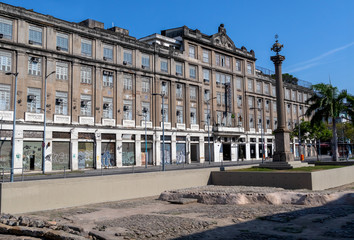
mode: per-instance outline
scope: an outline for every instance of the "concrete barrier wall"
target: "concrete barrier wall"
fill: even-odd
[[[354,182],[354,166],[349,166],[347,167],[339,168],[335,169],[331,169],[322,171],[314,172],[312,174],[312,190],[321,190],[335,187],[347,184]]]
[[[212,184],[214,185],[233,186],[231,185],[252,186],[257,186],[278,187],[288,189],[311,189],[311,173],[299,172],[294,172],[290,174],[285,172],[212,172],[211,179]]]
[[[116,175],[97,177],[69,178],[65,179],[47,180],[7,183],[1,183],[1,213],[21,213],[62,208],[97,203],[121,200],[158,195],[165,190],[169,190],[207,185],[210,178],[211,171],[218,171],[220,168],[207,168],[200,169],[159,172],[132,174]],[[244,168],[250,166],[243,166],[241,167],[230,167],[226,169]]]
[[[232,185],[255,186],[259,186],[280,187],[286,189],[299,189],[322,190],[336,187],[354,182],[354,166],[348,166],[334,169],[311,172],[212,172],[211,179],[212,184],[217,185],[232,186]]]

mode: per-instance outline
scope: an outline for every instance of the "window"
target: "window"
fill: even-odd
[[[12,25],[12,21],[2,18],[0,18],[0,34],[3,34],[3,38],[8,39],[12,39],[12,29],[13,29]]]
[[[210,70],[207,69],[203,69],[203,78],[205,82],[210,82]]]
[[[270,119],[267,115],[266,120],[266,129],[270,129]]]
[[[240,77],[236,77],[236,86],[237,90],[242,90],[242,78]]]
[[[192,107],[190,109],[190,123],[193,124],[197,124],[197,109]]]
[[[103,56],[104,60],[111,60],[112,62],[113,58],[113,46],[109,45],[103,45]]]
[[[103,112],[103,118],[112,119],[113,117],[113,100],[112,98],[104,97],[103,98],[103,108],[102,106]]]
[[[256,89],[257,93],[262,93],[262,83],[258,81],[256,83]]]
[[[299,115],[302,115],[303,114],[302,107],[303,106],[299,106]]]
[[[217,84],[221,84],[230,83],[231,81],[231,76],[229,75],[224,74],[216,72],[215,74],[216,82]]]
[[[219,111],[217,111],[217,124],[221,125],[222,124],[223,112]]]
[[[123,80],[124,84],[124,90],[132,90],[132,75],[130,74],[124,74]]]
[[[56,78],[59,79],[64,80],[68,80],[68,63],[60,62],[56,62]]]
[[[297,105],[293,105],[293,112],[295,116],[297,112]]]
[[[238,107],[242,107],[242,96],[241,95],[237,95],[237,105]]]
[[[298,93],[298,101],[301,102],[302,102],[302,95],[299,91]]]
[[[265,108],[267,112],[269,111],[270,107],[270,102],[271,101],[267,100],[265,102]]]
[[[168,72],[168,60],[166,59],[162,59],[160,60],[161,66],[161,71],[164,72]]]
[[[37,76],[41,75],[41,58],[35,57],[29,57],[28,60],[28,73],[31,75],[39,75]]]
[[[181,106],[177,106],[176,109],[177,123],[181,123],[185,122],[182,120],[184,119],[183,112],[183,107]]]
[[[209,62],[210,51],[209,51],[205,49],[203,49],[203,62],[205,63],[209,63],[210,61]]]
[[[305,103],[307,100],[307,94],[304,93],[304,94],[303,98]]]
[[[219,92],[217,92],[217,104],[220,105],[221,105],[221,93]]]
[[[208,117],[209,113],[208,109],[204,109],[204,120],[207,125],[209,118]]]
[[[247,73],[249,74],[253,74],[253,64],[251,63],[247,63]]]
[[[253,80],[252,79],[248,79],[248,91],[253,91]]]
[[[176,98],[183,98],[183,89],[181,84],[177,84],[176,87]]]
[[[205,102],[209,101],[210,97],[210,91],[209,90],[205,90],[204,93],[204,100]]]
[[[248,100],[248,104],[249,108],[255,107],[254,106],[254,97],[250,97],[249,95]]]
[[[168,112],[169,114],[168,108],[168,104],[164,104],[163,107],[161,103],[161,108],[162,110],[161,115],[161,119],[165,118],[164,119],[164,122],[168,122],[168,114],[169,116]]]
[[[287,89],[285,91],[285,99],[290,99],[290,91],[291,90]]]
[[[183,72],[183,67],[182,63],[176,62],[176,75],[184,75],[182,74]]]
[[[92,104],[91,95],[81,95],[80,110],[81,117],[82,116],[91,116],[91,108]]]
[[[290,109],[291,107],[289,103],[287,106],[287,113],[290,114]]]
[[[241,60],[237,59],[236,60],[236,71],[239,71],[240,73],[241,69]]]
[[[10,52],[0,51],[0,65],[1,69],[0,70],[3,71],[9,72],[11,71],[12,61],[12,54]]]
[[[166,82],[162,82],[161,85],[161,94],[164,94],[166,97],[168,94],[168,83]]]
[[[6,111],[10,110],[10,98],[11,94],[10,89],[11,91],[11,87],[10,85],[0,84],[0,111]]]
[[[91,57],[92,55],[92,41],[90,40],[85,39],[81,39],[81,54],[85,56]]]
[[[223,67],[230,68],[230,57],[220,54],[216,53],[215,55],[216,59],[216,65],[219,66]]]
[[[149,93],[150,91],[150,79],[148,78],[142,78],[142,92]]]
[[[273,101],[273,112],[276,113],[277,111],[277,105],[275,101]]]
[[[123,119],[126,120],[133,120],[132,111],[132,101],[130,100],[123,100],[123,113],[124,111]]]
[[[276,94],[276,90],[275,86],[272,85],[272,96],[274,96],[275,98]]]
[[[146,116],[146,121],[150,121],[150,103],[148,102],[142,102],[142,111],[144,115],[145,116]],[[143,111],[146,110],[146,112]],[[144,118],[145,121],[145,117]]]
[[[296,101],[296,91],[292,91],[292,100],[295,101]]]
[[[123,64],[127,64],[132,65],[132,50],[125,49],[123,52],[124,56],[123,57]]]
[[[250,128],[254,128],[254,115],[253,114],[249,114],[249,126]]]
[[[66,92],[61,92],[57,91],[56,93],[55,106],[55,113],[61,115],[67,115],[68,113],[68,93]]]
[[[277,129],[277,118],[273,118],[274,124],[273,128],[274,126],[274,129]]]
[[[264,94],[269,95],[269,84],[265,83],[264,86]]]
[[[144,68],[148,68],[149,70],[150,66],[150,56],[145,54],[142,54],[142,67]]]
[[[90,67],[81,67],[80,78],[81,83],[92,84],[92,68]]]
[[[57,33],[57,45],[56,43],[57,50],[64,51],[68,51],[68,36],[67,34]]]
[[[29,26],[29,43],[31,44],[38,45],[42,45],[42,28],[31,26]]]
[[[41,109],[41,89],[35,88],[28,88],[27,93],[27,112],[38,113],[40,113]]]
[[[225,93],[222,93],[221,96],[221,101],[222,105],[225,105]]]
[[[113,72],[107,71],[103,71],[103,86],[106,87],[113,87]]]
[[[190,72],[190,78],[196,79],[196,66],[190,66],[192,65],[189,66]]]
[[[189,57],[194,58],[196,58],[196,47],[192,45],[189,45]]]
[[[242,127],[243,125],[243,121],[242,123],[243,117],[242,116],[242,112],[238,113],[237,114],[237,119],[236,120],[238,124],[238,127]]]
[[[196,87],[191,86],[190,89],[190,99],[192,100],[196,100],[197,98],[196,91]]]

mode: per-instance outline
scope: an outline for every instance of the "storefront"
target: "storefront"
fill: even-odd
[[[208,137],[205,137],[204,140],[204,151],[205,161],[209,161],[209,146],[208,139],[209,141]],[[212,162],[215,160],[213,159],[214,153],[214,146],[213,137],[210,137],[210,161]]]
[[[33,171],[34,170],[38,171],[42,170],[42,142],[38,141],[24,141],[23,144],[23,169],[25,170],[29,170]]]
[[[242,160],[246,159],[246,149],[245,138],[239,138],[238,141],[238,160],[244,161]]]
[[[122,137],[123,141],[122,146],[122,165],[125,166],[132,166],[136,164],[135,157],[135,135],[129,134],[123,134]]]
[[[165,136],[164,151],[164,163],[167,164],[171,164],[171,136]],[[162,135],[160,136],[161,142],[161,147],[160,145],[161,153],[161,164],[163,161],[162,162],[163,156],[163,137]]]
[[[95,153],[95,147],[94,149],[95,143],[95,134],[93,133],[79,133],[78,154],[78,163],[79,169],[92,168],[96,167],[94,159]]]
[[[145,141],[145,135],[141,135],[141,140],[142,138],[141,145],[141,164],[145,166],[146,160],[148,165],[153,165],[153,135],[147,135],[147,141]]]
[[[177,164],[181,164],[186,163],[186,137],[184,136],[177,136],[176,139],[177,143],[176,144],[176,162]]]
[[[191,137],[190,140],[190,152],[191,162],[199,162],[199,137]]]
[[[70,163],[70,143],[71,133],[69,132],[53,132],[52,153],[52,158],[51,156],[52,164],[52,170],[58,170],[69,169],[71,168]]]
[[[0,143],[0,168],[2,168],[6,169],[11,168],[11,162],[12,146],[11,141],[1,140]]]
[[[255,159],[256,157],[256,138],[251,138],[250,141],[250,157],[251,159]]]
[[[102,140],[101,145],[101,166],[104,167],[109,167],[116,166],[116,142],[115,144],[116,135],[114,134],[102,134],[101,137]]]

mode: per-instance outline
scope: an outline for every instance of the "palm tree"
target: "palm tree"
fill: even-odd
[[[311,86],[314,92],[313,96],[308,99],[306,103],[311,105],[306,112],[306,116],[311,117],[311,124],[312,126],[321,122],[324,120],[327,121],[332,118],[332,157],[333,161],[338,161],[338,148],[337,133],[336,120],[340,117],[340,113],[353,111],[347,103],[347,99],[353,97],[345,90],[339,91],[338,89],[330,84],[325,84],[322,83]]]

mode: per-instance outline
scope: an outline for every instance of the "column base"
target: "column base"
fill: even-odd
[[[276,169],[281,170],[286,169],[290,169],[304,167],[314,166],[307,163],[302,162],[298,161],[293,161],[291,162],[266,162],[262,164],[259,165],[259,167],[263,168]]]
[[[273,162],[290,162],[294,161],[294,154],[291,152],[278,152],[276,151],[273,155]]]

